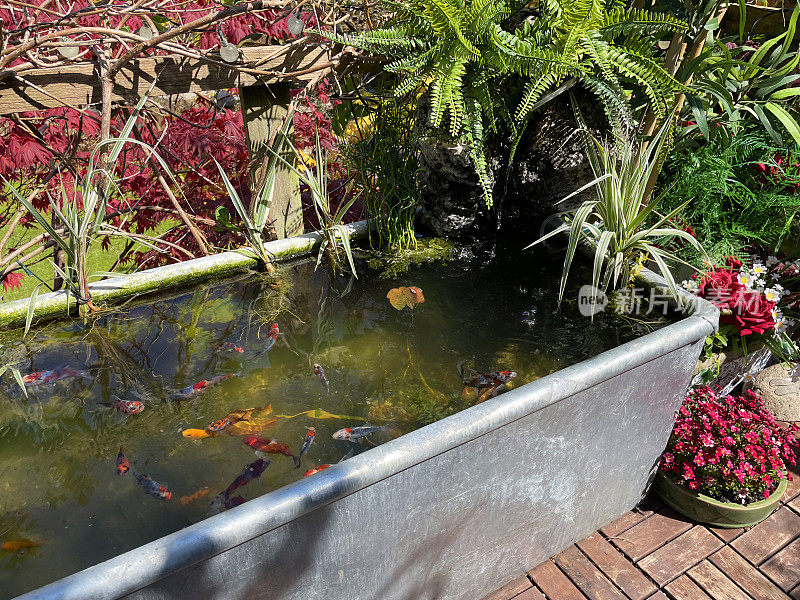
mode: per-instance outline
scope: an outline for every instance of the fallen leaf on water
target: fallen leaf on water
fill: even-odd
[[[406,287],[394,288],[387,293],[387,297],[394,308],[400,311],[407,306],[410,310],[419,304],[423,303],[425,300],[422,290],[418,287]]]
[[[263,415],[251,417],[251,419],[239,421],[228,426],[226,430],[230,435],[236,436],[255,435],[272,426],[277,422],[277,418],[270,418]]]

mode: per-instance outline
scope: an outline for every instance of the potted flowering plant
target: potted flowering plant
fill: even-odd
[[[785,362],[797,362],[800,352],[790,336],[800,304],[800,261],[781,260],[771,255],[764,263],[755,257],[749,267],[736,258],[727,259],[725,266],[712,266],[704,273],[691,280],[682,282],[683,287],[712,303],[720,309],[720,331],[706,342],[706,353],[709,357],[716,353],[725,352],[729,357],[744,354],[744,365],[725,389],[729,390],[743,380],[749,380],[762,365],[747,364],[748,347],[766,346],[770,352]],[[708,368],[702,373],[704,382],[712,380],[719,372],[719,361],[715,368]]]
[[[741,396],[718,397],[709,386],[701,386],[690,391],[680,409],[666,450],[662,455],[654,486],[667,505],[691,519],[720,527],[744,527],[760,522],[774,510],[787,487],[786,463],[795,464],[794,447],[797,443],[793,436],[796,425],[787,430],[781,428],[764,406],[762,399],[749,390]]]

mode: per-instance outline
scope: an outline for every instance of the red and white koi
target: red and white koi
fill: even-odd
[[[117,456],[116,463],[116,473],[120,476],[124,476],[128,472],[130,468],[130,464],[128,459],[124,453],[123,447],[121,446]]]
[[[136,400],[119,400],[113,404],[114,408],[123,414],[130,415],[138,414],[144,411],[145,407],[143,402]]]
[[[202,380],[190,386],[184,388],[172,395],[172,399],[183,400],[190,399],[198,396],[214,386],[236,376],[233,374],[223,374],[215,377],[210,380]]]
[[[268,353],[271,349],[276,343],[279,335],[280,334],[278,325],[277,323],[273,323],[270,328],[270,329],[264,349],[263,348],[262,353]]]
[[[323,464],[319,466],[309,470],[304,474],[304,477],[307,477],[329,468],[332,465],[328,464]]]
[[[136,480],[143,488],[146,493],[156,498],[164,500],[170,500],[173,494],[164,486],[155,481],[147,475],[136,472],[133,473]]]
[[[33,387],[50,384],[67,379],[75,377],[84,376],[85,372],[78,371],[67,365],[55,369],[35,372],[23,376],[23,383],[27,386]]]
[[[244,348],[240,346],[230,342],[224,342],[215,348],[215,352],[227,352],[244,353]]]
[[[325,372],[321,365],[316,363],[313,365],[314,373],[319,379],[324,386],[326,390],[326,394],[330,394],[330,389],[328,380]]]
[[[505,385],[518,376],[516,372],[508,370],[485,373],[481,373],[467,368],[465,375],[464,361],[460,361],[457,365],[457,369],[464,385],[468,387],[474,387],[479,389],[494,388],[499,388]]]
[[[337,431],[332,435],[333,439],[344,441],[356,441],[378,432],[387,430],[387,426],[374,426],[367,425],[359,427],[350,427],[341,429]]]
[[[300,457],[294,455],[288,445],[271,438],[263,438],[255,436],[246,436],[242,439],[244,444],[254,449],[258,457],[264,458],[264,455],[269,453],[280,454],[290,457],[294,460],[295,468],[299,467],[300,463]]]
[[[300,460],[309,449],[313,442],[314,441],[316,432],[314,427],[310,427],[306,436],[305,437],[294,468],[299,468],[300,464]]]

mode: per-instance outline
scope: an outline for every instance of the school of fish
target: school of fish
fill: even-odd
[[[257,459],[246,465],[231,483],[212,500],[211,506],[218,510],[232,508],[246,502],[237,490],[260,477],[271,464],[266,454],[282,455],[292,459],[294,469],[299,469],[302,460],[309,452],[316,438],[316,428],[309,426],[296,455],[289,444],[270,437],[260,437],[263,431],[275,424],[278,418],[270,418],[272,405],[262,407],[236,410],[210,423],[203,429],[188,429],[183,431],[183,436],[192,439],[215,437],[223,433],[242,436],[243,444],[256,452]],[[517,376],[516,372],[508,370],[483,373],[465,367],[465,360],[457,363],[457,370],[464,386],[478,390],[478,403],[497,395]],[[171,501],[172,492],[149,475],[133,469],[124,448],[120,447],[116,457],[116,474],[122,478],[131,470],[136,482],[146,494],[162,501]],[[341,460],[345,460],[367,448],[362,444],[376,434],[390,432],[392,425],[363,425],[340,428],[332,434],[332,439],[347,443],[349,451]],[[22,377],[25,386],[38,387],[86,376],[84,372],[65,365],[55,369],[33,372]],[[209,389],[233,378],[235,374],[227,373],[193,384],[170,394],[168,400],[184,401],[198,397]],[[112,405],[118,412],[131,416],[141,414],[146,409],[143,401],[118,399]],[[28,540],[10,540],[0,544],[1,550],[14,551],[36,547],[39,543]],[[278,324],[272,323],[265,346],[254,355],[267,354],[277,343],[280,332]],[[313,373],[325,389],[326,396],[330,394],[330,382],[324,369],[319,363],[313,363]],[[210,494],[212,489],[206,487],[180,498],[178,504],[185,506]],[[216,353],[245,354],[245,348],[232,342],[223,342],[214,349]],[[324,463],[306,470],[303,477],[308,477],[330,468],[332,464]],[[320,409],[327,419],[337,417]]]

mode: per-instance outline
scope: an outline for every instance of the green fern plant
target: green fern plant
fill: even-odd
[[[401,76],[394,93],[399,97],[420,88],[429,90],[431,101],[430,123],[437,128],[449,121],[449,134],[467,145],[488,205],[492,205],[492,183],[484,148],[487,134],[503,129],[513,136],[515,149],[531,113],[546,99],[545,95],[569,78],[576,78],[599,97],[613,126],[626,130],[633,121],[630,99],[632,89],[640,91],[657,115],[665,116],[668,98],[681,87],[652,56],[652,36],[687,28],[684,23],[670,16],[625,7],[620,3],[601,0],[542,0],[537,17],[520,21],[519,16],[526,3],[514,0],[382,0],[395,15],[385,28],[349,35],[326,32],[317,32],[331,40],[387,57],[386,70]],[[507,91],[521,82],[521,96],[509,102]]]

